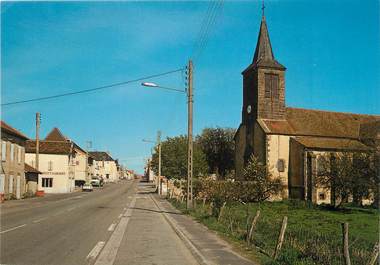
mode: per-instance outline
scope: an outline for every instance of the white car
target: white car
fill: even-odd
[[[88,184],[84,184],[82,187],[82,191],[93,191],[93,186],[91,184],[87,183]]]

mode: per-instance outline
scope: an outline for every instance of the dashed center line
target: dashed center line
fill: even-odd
[[[42,218],[32,221],[34,222],[32,223],[38,223],[48,218],[46,217]]]
[[[87,254],[86,260],[95,260],[98,255],[102,249],[104,247],[105,243],[104,241],[99,241],[94,247],[88,255]]]
[[[28,224],[23,224],[18,226],[5,230],[0,232],[0,234],[1,234],[15,230],[22,227],[26,226]]]
[[[113,223],[109,226],[108,231],[113,231],[115,228],[116,224],[114,223]]]

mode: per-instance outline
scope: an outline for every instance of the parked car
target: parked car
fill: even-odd
[[[87,183],[82,186],[82,191],[89,191],[89,192],[93,191],[93,186],[89,183]]]
[[[95,178],[94,177],[91,181],[92,186],[97,187],[102,187],[103,185],[103,180],[101,179]]]

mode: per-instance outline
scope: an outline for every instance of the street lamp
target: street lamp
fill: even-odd
[[[193,135],[192,137],[193,131],[193,67],[192,62],[193,61],[189,60],[187,68],[188,72],[188,84],[187,91],[173,88],[164,87],[152,82],[144,82],[140,85],[148,87],[159,88],[179,92],[187,94],[188,112],[188,160],[187,191],[187,207],[188,209],[192,207],[193,183]]]
[[[153,143],[157,144],[158,148],[159,158],[158,171],[158,175],[157,186],[158,194],[161,195],[162,195],[161,180],[161,133],[159,130],[157,133],[157,142],[156,142],[149,140],[143,139],[142,141],[144,142]],[[149,84],[154,85],[153,83],[149,83]]]

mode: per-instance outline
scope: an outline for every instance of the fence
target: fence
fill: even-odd
[[[218,214],[216,216],[212,203],[207,203],[203,200],[197,200],[196,207],[193,212],[200,220],[206,220],[209,225],[211,224],[212,228],[238,240],[246,241],[247,247],[254,248],[275,260],[279,264],[337,264],[350,265],[352,264],[375,265],[379,255],[379,245],[372,246],[358,238],[352,237],[349,233],[349,223],[344,223],[340,232],[320,231],[316,228],[312,229],[300,225],[297,221],[285,216],[278,218],[273,218],[273,216],[268,216],[258,210],[253,211],[248,205],[245,207],[241,205],[233,204],[228,205],[224,203],[221,208],[217,210]],[[180,197],[177,197],[177,203],[181,202]]]

